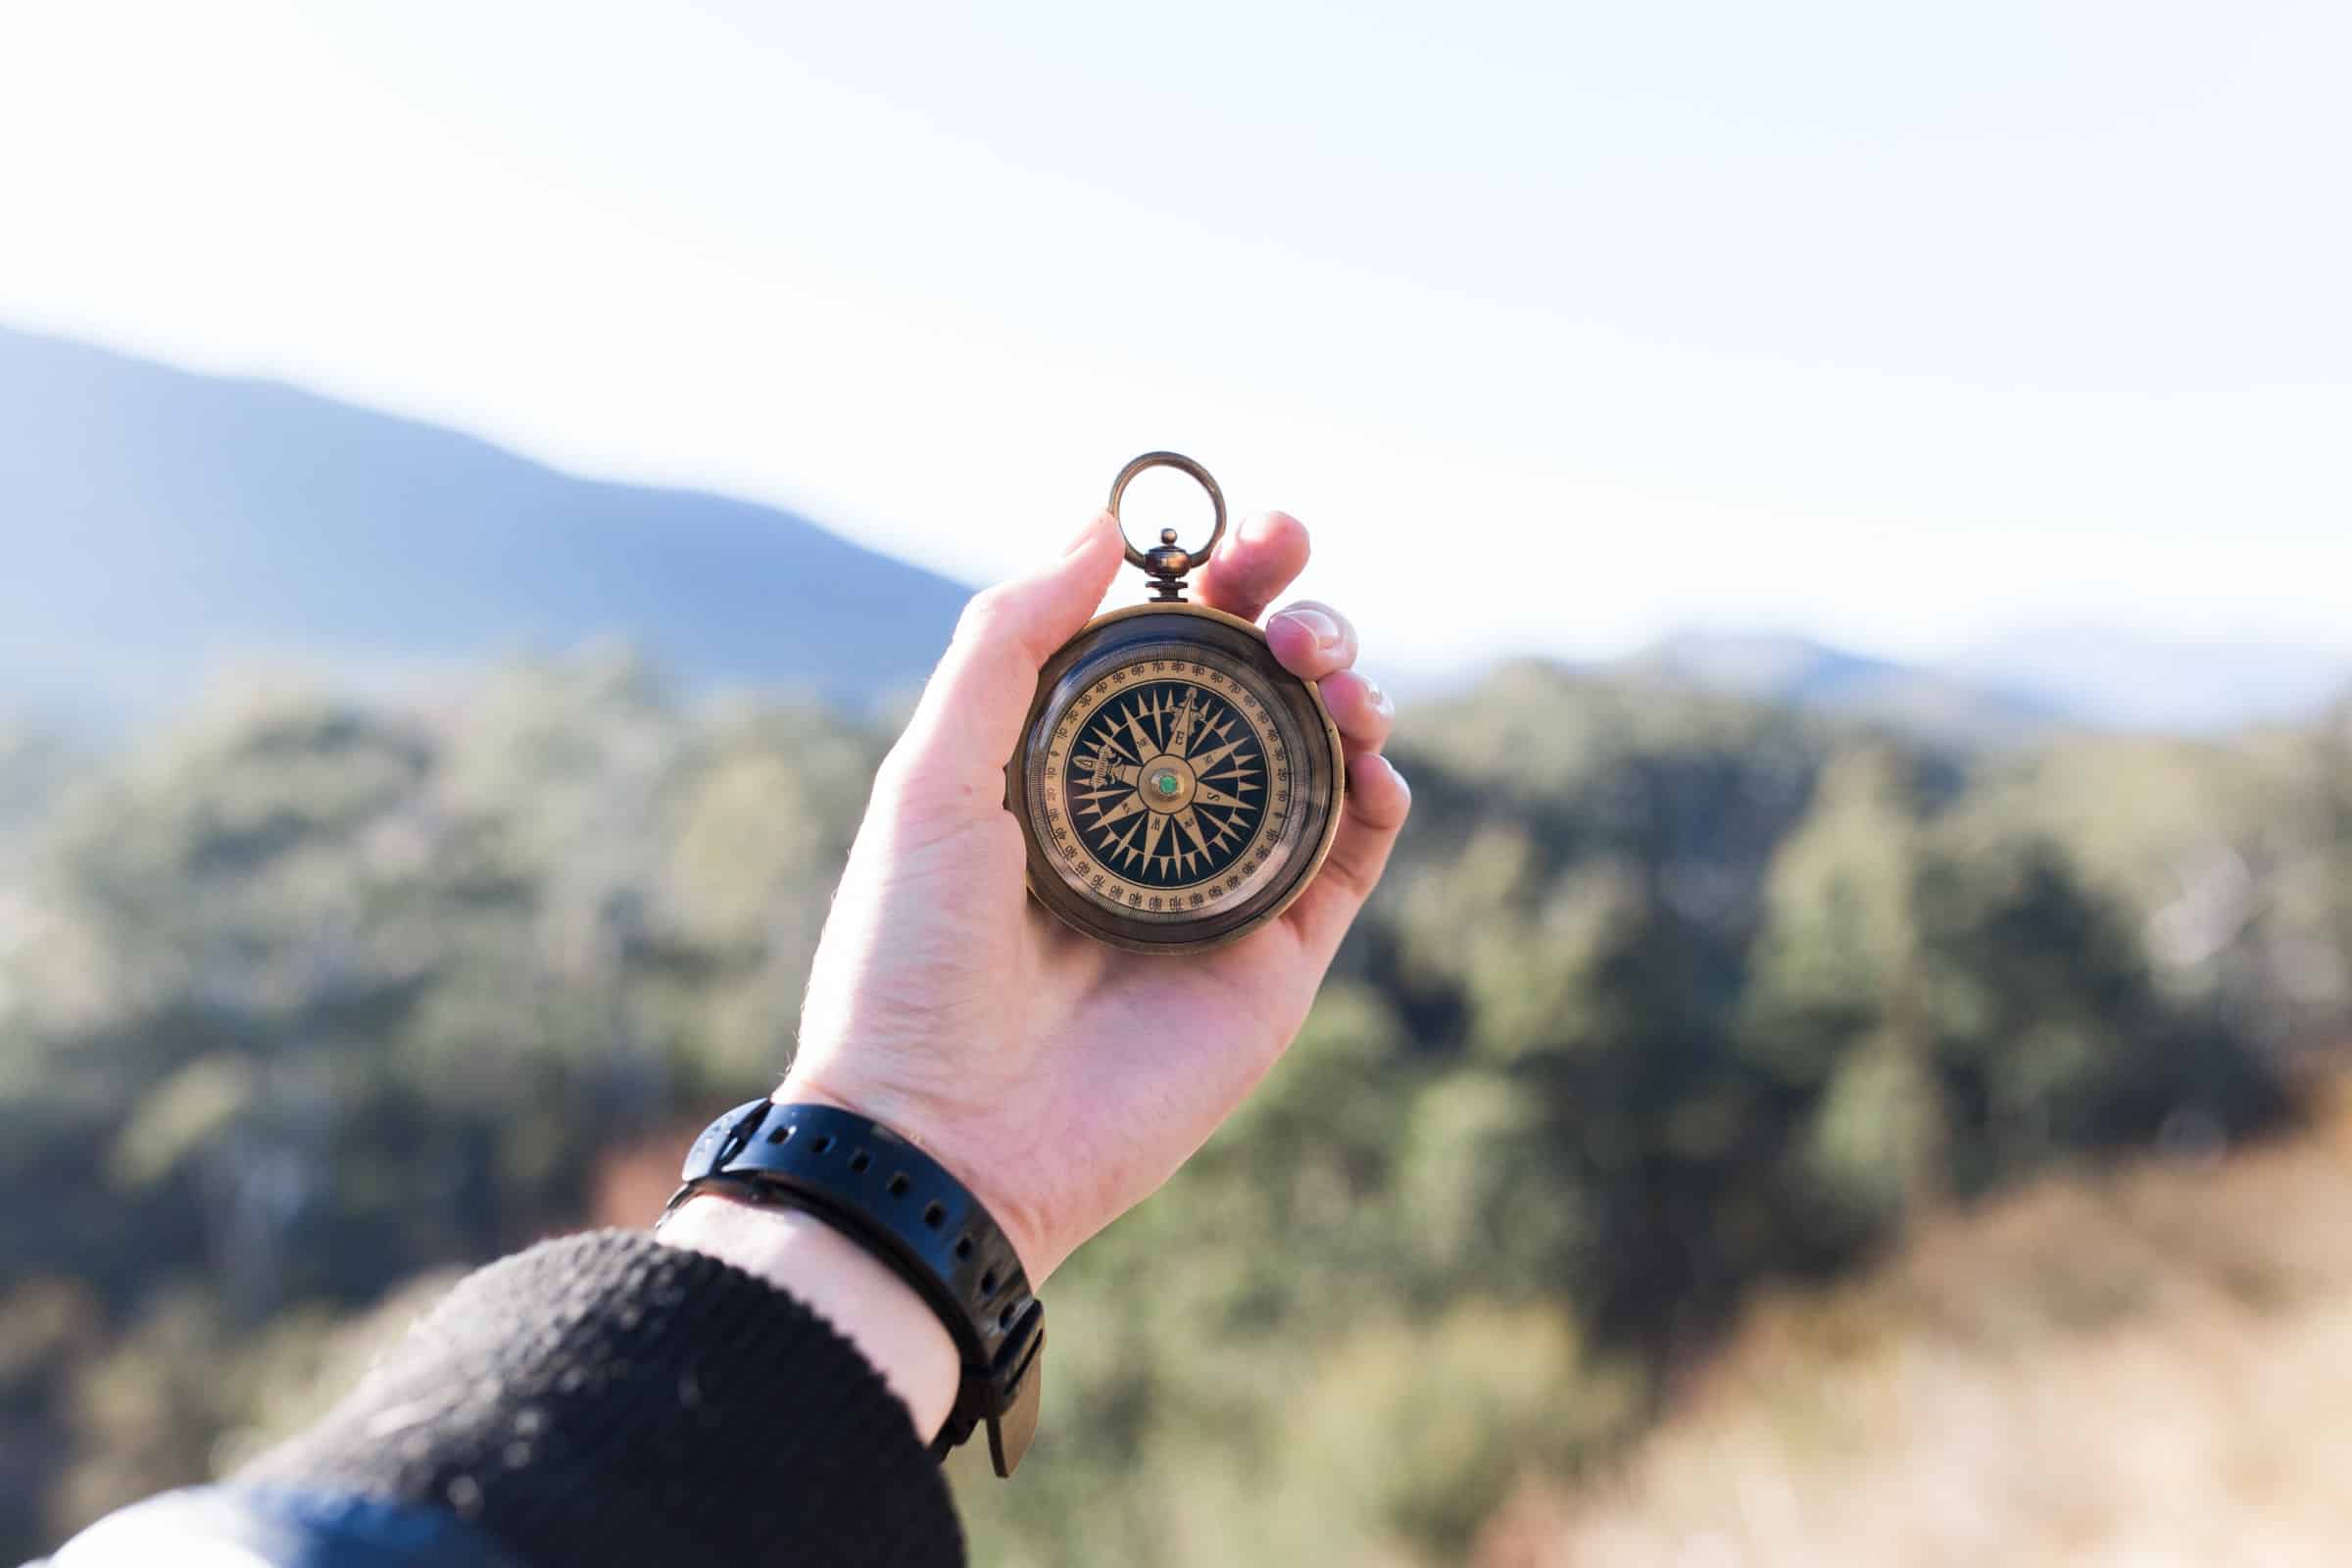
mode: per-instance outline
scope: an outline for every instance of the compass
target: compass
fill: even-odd
[[[1227,524],[1222,492],[1201,465],[1178,454],[1156,451],[1131,461],[1114,481],[1108,507],[1115,519],[1128,482],[1151,467],[1174,467],[1200,482],[1215,508],[1214,530],[1200,552],[1183,550],[1169,528],[1152,551],[1125,553],[1152,580],[1153,600],[1096,617],[1043,667],[1018,750],[1007,765],[1007,802],[1026,835],[1029,890],[1063,921],[1112,946],[1155,955],[1200,952],[1238,939],[1280,914],[1306,888],[1332,846],[1344,796],[1345,763],[1340,737],[1315,686],[1282,668],[1255,624],[1182,598],[1185,575],[1204,564]]]

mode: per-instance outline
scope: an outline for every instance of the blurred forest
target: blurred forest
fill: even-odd
[[[1689,1387],[1751,1299],[1871,1260],[1908,1231],[2022,1178],[2136,1150],[2209,1152],[2305,1115],[2352,1029],[2352,703],[2316,721],[2210,742],[2085,734],[1978,755],[1765,706],[1526,663],[1406,720],[1396,750],[1417,804],[1395,866],[1285,1065],[1181,1177],[1057,1274],[1045,1429],[1017,1487],[955,1466],[981,1563],[1454,1562],[1512,1499],[1563,1485],[1628,1447]],[[586,1220],[617,1150],[657,1147],[770,1082],[786,1060],[806,968],[886,731],[809,707],[684,703],[630,655],[594,652],[485,672],[462,701],[427,710],[280,690],[220,697],[166,731],[101,750],[24,728],[0,732],[0,1554],[28,1554],[127,1497],[216,1473],[303,1416],[458,1266]]]

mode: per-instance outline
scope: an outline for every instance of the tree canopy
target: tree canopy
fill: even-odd
[[[962,1489],[990,1561],[1163,1563],[1454,1555],[1519,1476],[1573,1470],[1642,1424],[1664,1383],[1763,1281],[1841,1268],[1921,1214],[2060,1161],[2128,1146],[2232,1139],[2293,1113],[2305,1064],[2352,1037],[2352,712],[2217,743],[2079,735],[2022,754],[1953,755],[1859,726],[1524,664],[1405,724],[1396,749],[1417,806],[1395,864],[1288,1059],[1185,1173],[1058,1274],[1046,1426],[1019,1487]],[[129,1494],[205,1475],[300,1412],[302,1396],[396,1318],[403,1285],[581,1221],[610,1152],[764,1086],[788,1059],[804,974],[886,733],[808,706],[683,704],[630,655],[611,650],[487,671],[463,700],[429,711],[303,691],[246,694],[101,755],[20,729],[0,734],[0,1552],[27,1553]]]

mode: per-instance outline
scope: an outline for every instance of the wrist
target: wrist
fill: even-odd
[[[1011,1246],[1033,1289],[1039,1288],[1066,1253],[1053,1250],[1032,1206],[1022,1202],[1004,1190],[1002,1162],[978,1155],[932,1111],[905,1098],[884,1093],[851,1093],[838,1090],[828,1081],[794,1073],[770,1097],[776,1104],[812,1103],[831,1106],[880,1123],[936,1160],[983,1202]]]
[[[1013,1244],[980,1198],[931,1155],[869,1115],[827,1102],[756,1100],[725,1112],[708,1126],[687,1152],[667,1214],[715,1190],[761,1206],[781,1206],[816,1218],[906,1285],[953,1343],[958,1374],[954,1397],[930,1448],[941,1457],[985,1425],[997,1474],[1010,1477],[1034,1437],[1041,1396],[1045,1315]],[[930,1403],[926,1379],[907,1407],[924,1420]],[[758,1230],[746,1246],[768,1251],[776,1233]],[[816,1278],[805,1260],[793,1271],[794,1289]],[[861,1290],[849,1305],[856,1312],[873,1298]]]
[[[824,1220],[801,1210],[755,1204],[715,1191],[696,1194],[661,1223],[658,1241],[710,1254],[767,1280],[823,1317],[863,1355],[907,1409],[919,1441],[927,1445],[939,1434],[955,1401],[960,1374],[956,1345],[931,1305],[892,1269]]]

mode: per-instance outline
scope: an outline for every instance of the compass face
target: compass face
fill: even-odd
[[[1289,751],[1255,693],[1226,680],[1213,665],[1180,659],[1110,672],[1086,689],[1069,710],[1074,743],[1062,755],[1059,782],[1073,854],[1064,854],[1092,887],[1117,880],[1146,895],[1199,893],[1204,907],[1209,885],[1230,896],[1262,861],[1255,848],[1268,826],[1279,828],[1281,808],[1271,808],[1270,781],[1279,769],[1288,806]]]
[[[1107,941],[1157,951],[1207,945],[1278,912],[1319,864],[1335,804],[1338,745],[1311,688],[1283,672],[1247,624],[1179,605],[1083,632],[1047,669],[1021,757],[1009,770],[1014,809],[1024,815],[1031,846],[1031,886],[1055,912]]]

